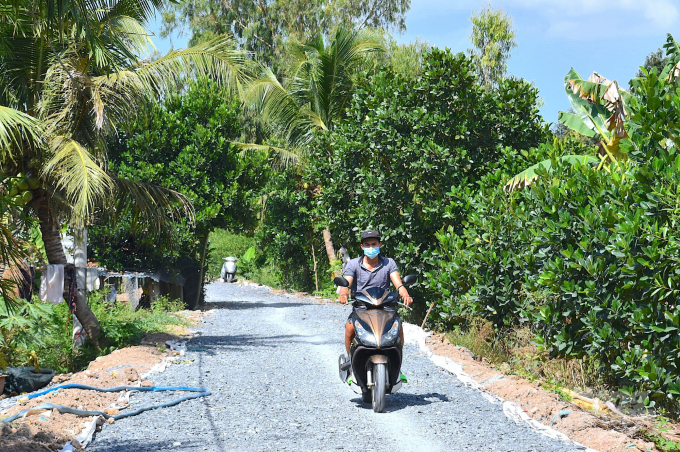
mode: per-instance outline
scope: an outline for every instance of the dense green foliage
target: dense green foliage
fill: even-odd
[[[316,213],[330,222],[336,247],[344,246],[358,256],[358,232],[369,227],[383,232],[386,253],[410,271],[422,274],[429,267],[423,257],[437,246],[436,232],[447,226],[459,229],[469,209],[469,199],[481,183],[498,184],[502,177],[533,162],[533,156],[516,151],[538,145],[544,133],[537,107],[537,90],[524,81],[509,79],[502,81],[499,91],[487,91],[478,83],[472,61],[464,55],[435,49],[425,57],[422,74],[414,79],[387,71],[381,72],[355,94],[346,119],[330,133],[319,134],[317,144],[313,147],[306,178],[322,188],[316,199]],[[457,209],[447,209],[446,198],[455,199]]]
[[[250,281],[276,288],[280,287],[280,271],[275,265],[267,260],[256,238],[242,233],[235,233],[222,229],[217,229],[210,234],[210,240],[208,254],[206,262],[206,274],[209,279],[220,279],[222,266],[224,262],[223,258],[231,256],[238,258],[237,267],[237,278],[244,278]]]
[[[322,235],[314,225],[313,202],[312,194],[302,186],[298,176],[292,171],[283,171],[276,178],[272,178],[268,190],[262,227],[258,235],[261,245],[266,252],[268,260],[281,270],[281,286],[310,292],[316,290],[315,259],[319,282],[319,289],[330,286],[329,262],[326,256]]]
[[[111,347],[97,351],[89,341],[79,349],[72,349],[72,332],[66,303],[55,305],[40,303],[36,298],[32,304],[23,300],[18,311],[8,313],[0,304],[0,355],[5,355],[8,365],[15,366],[27,365],[30,352],[35,352],[39,358],[41,367],[53,369],[58,373],[78,371],[99,355],[110,353],[112,350],[138,344],[146,333],[167,332],[169,325],[186,325],[186,321],[173,313],[183,309],[181,303],[169,301],[163,297],[151,305],[152,310],[131,311],[126,303],[111,304],[98,295],[91,293],[88,303],[99,320],[104,332],[111,340]]]
[[[151,103],[147,114],[136,120],[109,143],[110,166],[121,176],[131,180],[158,185],[172,189],[186,196],[195,208],[195,224],[191,225],[184,218],[172,228],[162,231],[161,240],[139,228],[134,211],[124,211],[116,220],[90,229],[90,245],[94,256],[100,264],[112,269],[169,267],[181,255],[187,255],[195,261],[199,260],[202,252],[202,242],[212,229],[228,227],[235,231],[252,230],[256,222],[254,203],[266,171],[265,158],[258,154],[243,156],[231,145],[230,140],[236,140],[240,134],[238,102],[213,83],[206,80],[189,83],[186,92],[168,97],[161,105]]]
[[[439,306],[438,322],[449,326],[470,313],[490,318],[498,328],[524,322],[534,325],[539,334],[538,341],[555,356],[570,357],[591,356],[599,361],[602,374],[636,401],[678,409],[677,398],[680,394],[680,311],[675,301],[680,290],[680,248],[678,198],[680,191],[680,136],[672,124],[677,123],[680,104],[677,78],[660,77],[654,68],[649,76],[631,81],[634,98],[631,102],[632,118],[625,124],[631,139],[622,141],[621,147],[628,153],[630,161],[611,164],[603,171],[581,166],[560,166],[556,159],[551,174],[544,173],[529,189],[509,194],[499,187],[482,192],[476,199],[462,234],[452,230],[439,234],[441,263],[430,279],[444,298]],[[668,47],[672,64],[680,60],[676,44],[671,37]]]

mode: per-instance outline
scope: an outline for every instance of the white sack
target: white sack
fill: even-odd
[[[39,294],[40,301],[49,302],[53,304],[57,304],[63,302],[64,280],[64,265],[60,264],[56,264],[52,265],[48,265],[44,271],[42,276]]]

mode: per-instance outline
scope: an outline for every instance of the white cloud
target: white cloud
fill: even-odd
[[[645,17],[651,20],[661,27],[667,28],[671,27],[677,23],[680,14],[677,5],[675,5],[669,0],[655,0],[653,1],[645,2]]]
[[[639,33],[647,27],[650,33],[655,33],[660,28],[669,29],[678,23],[680,0],[534,0],[502,0],[493,4],[508,8],[519,7],[529,11],[534,10],[538,16],[543,15],[548,19],[549,29],[554,30],[565,28],[560,24],[565,18],[580,19],[584,25],[593,26],[599,24],[599,28],[622,32],[635,30]]]

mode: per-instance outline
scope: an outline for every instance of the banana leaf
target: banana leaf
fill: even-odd
[[[581,116],[573,113],[559,111],[558,120],[570,129],[589,137],[594,137],[598,135],[596,131],[589,127],[584,121]]]
[[[613,160],[622,160],[627,158],[626,153],[621,150],[620,141],[627,138],[626,123],[630,117],[625,107],[631,100],[630,93],[620,88],[615,80],[611,81],[594,72],[588,80],[583,80],[579,74],[572,68],[565,77],[565,91],[574,110],[575,114],[560,112],[559,119],[565,126],[579,133],[592,137],[600,137],[600,152],[605,152]]]
[[[544,168],[548,172],[552,171],[552,161],[549,158],[536,164],[526,169],[518,174],[508,181],[504,187],[505,190],[510,192],[529,186],[532,182],[538,178],[537,171],[540,167]],[[566,155],[568,156],[563,156],[558,159],[561,163],[567,163],[573,165],[580,164],[584,165],[589,164],[599,164],[600,160],[598,157],[586,155]]]

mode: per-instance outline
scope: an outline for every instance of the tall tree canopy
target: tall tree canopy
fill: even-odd
[[[298,42],[304,42],[317,36],[331,33],[335,27],[341,25],[356,30],[367,28],[382,28],[401,32],[406,29],[405,16],[410,7],[410,0],[226,0],[219,2],[208,0],[198,0],[176,4],[164,14],[162,36],[166,36],[173,32],[187,28],[191,35],[190,44],[196,44],[222,34],[232,33],[238,38],[242,48],[254,52],[263,63],[273,67],[278,72],[286,42],[291,38]]]
[[[500,79],[504,77],[507,71],[507,61],[510,57],[511,50],[517,46],[515,39],[515,32],[512,27],[512,18],[501,9],[493,10],[489,4],[472,15],[470,19],[473,25],[472,33],[469,39],[474,47],[468,50],[476,62],[481,81],[487,89],[497,85]]]
[[[310,163],[306,168],[305,180],[322,187],[316,197],[316,215],[327,219],[333,230],[333,236],[337,243],[350,249],[352,256],[359,252],[356,231],[373,227],[382,232],[386,248],[398,262],[409,265],[409,270],[422,274],[427,268],[423,260],[423,253],[436,247],[435,234],[446,226],[460,227],[470,196],[483,178],[492,176],[495,181],[506,171],[513,171],[524,158],[518,151],[538,145],[545,131],[537,107],[538,91],[527,82],[513,79],[502,80],[499,90],[486,91],[478,82],[473,62],[467,56],[435,49],[425,55],[422,73],[416,79],[388,71],[381,72],[371,78],[369,84],[357,90],[348,108],[347,117],[327,133],[320,134],[311,150]],[[458,209],[445,212],[445,199],[453,199]]]
[[[655,68],[660,75],[663,71],[669,60],[665,53],[663,49],[659,48],[646,56],[644,63],[641,67],[645,69],[648,72]],[[645,76],[641,69],[637,71],[636,77],[641,77]]]

